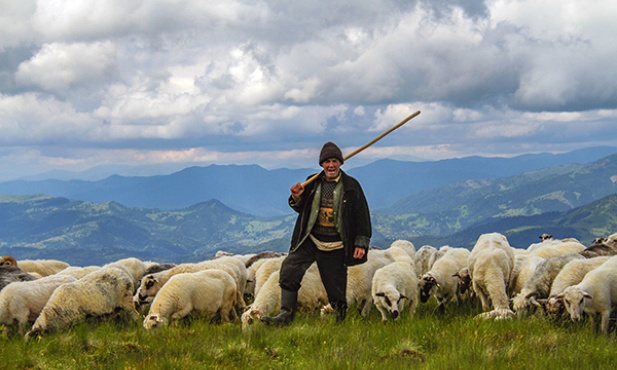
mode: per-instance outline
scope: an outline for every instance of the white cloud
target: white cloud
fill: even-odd
[[[331,1],[327,7],[315,2],[244,1],[104,0],[61,0],[18,1],[0,0],[0,125],[4,156],[0,156],[0,168],[6,176],[16,176],[24,168],[78,168],[82,157],[97,163],[160,162],[233,161],[279,167],[315,163],[304,156],[314,157],[324,141],[333,140],[348,149],[355,149],[417,110],[423,113],[363,154],[364,158],[430,159],[468,155],[505,155],[546,150],[563,151],[594,145],[606,145],[614,135],[617,106],[617,46],[612,37],[617,31],[617,2],[598,0],[591,4],[577,0],[405,1]],[[21,166],[10,166],[7,158],[23,158]]]
[[[62,91],[87,85],[93,86],[104,81],[107,74],[113,71],[115,64],[115,46],[110,42],[97,42],[90,44],[82,43],[70,44],[52,43],[43,45],[39,52],[29,60],[21,64],[16,73],[17,82],[24,85],[33,85],[52,92]]]

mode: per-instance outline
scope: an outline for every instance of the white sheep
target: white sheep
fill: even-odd
[[[247,279],[247,270],[244,263],[239,259],[229,256],[224,256],[216,259],[203,261],[198,263],[183,263],[169,269],[152,274],[149,274],[143,277],[140,284],[135,293],[134,300],[136,305],[151,303],[157,293],[166,282],[173,276],[180,273],[195,272],[208,269],[221,269],[229,273],[237,284],[237,295],[236,304],[238,309],[243,310],[246,306],[243,296]]]
[[[604,264],[612,256],[598,256],[600,257],[584,258],[572,260],[565,265],[556,276],[554,280],[547,298],[536,301],[544,304],[545,311],[550,314],[559,315],[563,313],[564,306],[562,300],[556,297],[560,294],[568,287],[580,283],[588,272]]]
[[[429,261],[432,255],[437,252],[436,248],[430,245],[424,245],[416,251],[415,258],[415,267],[416,273],[419,278],[427,272],[429,271]]]
[[[518,294],[512,298],[513,310],[521,317],[531,314],[536,308],[540,306],[538,299],[544,299],[548,296],[555,279],[563,268],[569,264],[572,260],[581,260],[584,258],[578,253],[570,253],[546,259],[538,264],[532,274]],[[538,256],[530,256],[530,258],[542,258]]]
[[[136,287],[150,266],[156,264],[153,262],[145,262],[137,258],[133,257],[128,257],[107,264],[102,267],[114,266],[118,266],[126,269],[128,273],[132,276],[134,284]]]
[[[474,292],[480,299],[485,315],[480,314],[480,317],[494,317],[503,318],[515,315],[510,309],[507,291],[514,265],[514,253],[505,236],[499,233],[481,234],[468,257],[468,266]],[[492,308],[495,312],[493,313],[488,312]]]
[[[280,271],[282,264],[285,259],[285,255],[280,257],[272,258],[268,259],[263,263],[259,267],[255,273],[254,278],[254,282],[253,297],[255,297],[266,282],[269,278],[271,274],[277,271]]]
[[[253,255],[245,264],[247,271],[247,282],[245,286],[244,295],[254,298],[255,294],[256,280],[256,274],[259,269],[267,262],[269,262],[274,259],[279,261],[279,266],[278,267],[280,270],[280,263],[288,253],[283,253],[267,251]]]
[[[557,295],[563,302],[567,312],[568,312],[572,321],[576,322],[580,320],[585,312],[589,317],[600,316],[599,328],[602,333],[608,333],[610,313],[617,304],[617,256],[613,256],[601,265],[587,273],[581,282],[575,285],[567,287],[563,292]]]
[[[583,251],[585,248],[585,246],[577,240],[572,238],[568,238],[561,240],[553,240],[550,242],[547,241],[545,245],[532,251],[531,254],[543,257],[547,259],[561,255],[572,253],[577,253]]]
[[[515,263],[508,289],[509,295],[515,295],[521,292],[524,286],[534,273],[538,265],[546,260],[546,258],[530,254],[515,254]]]
[[[132,296],[134,289],[133,278],[124,268],[109,266],[92,272],[80,279],[73,282],[60,285],[53,293],[39,315],[26,337],[37,336],[45,332],[64,328],[84,319],[88,316],[101,316],[113,313],[119,308],[127,312],[133,320],[139,320],[140,316],[133,303]]]
[[[422,276],[418,282],[421,302],[427,302],[431,295],[435,296],[438,303],[438,308],[439,312],[444,313],[446,305],[455,299],[460,304],[463,300],[463,292],[460,288],[460,280],[458,276],[459,272],[466,267],[470,251],[465,248],[457,248],[449,247],[443,251],[442,256],[432,265],[431,269]]]
[[[272,273],[257,293],[253,302],[241,316],[242,328],[246,329],[255,322],[259,322],[262,316],[269,316],[278,313],[280,309],[281,293],[281,289],[279,283],[280,269]],[[313,311],[328,303],[327,295],[315,262],[307,270],[301,282],[301,286],[298,292],[297,311]]]
[[[348,268],[346,290],[346,298],[348,309],[354,306],[363,317],[368,317],[373,306],[372,289],[372,283],[375,272],[380,268],[395,261],[395,258],[404,258],[410,254],[407,249],[403,250],[395,246],[384,250],[378,249],[369,249],[366,263],[352,266]],[[328,305],[322,308],[322,317],[335,311]]]
[[[55,274],[56,275],[66,275],[74,277],[77,279],[79,279],[92,272],[101,268],[102,267],[93,265],[91,266],[80,267],[78,266],[70,266],[66,268]]]
[[[39,315],[51,295],[56,288],[62,284],[76,281],[76,278],[66,275],[50,275],[52,276],[43,277],[36,280],[16,282],[7,285],[0,293],[0,323],[5,325],[7,330],[16,323],[20,334],[24,334],[27,322],[34,322]]]
[[[390,248],[395,247],[400,248],[405,251],[406,251],[410,258],[411,257],[414,261],[416,252],[414,244],[410,241],[402,239],[397,239],[399,240],[396,240],[390,244]]]
[[[418,281],[413,260],[408,261],[400,261],[393,262],[377,270],[374,274],[371,293],[374,304],[381,314],[383,322],[387,321],[389,316],[394,320],[398,320],[407,307],[411,318],[415,313],[418,301],[417,295]]]
[[[13,256],[4,256],[0,258],[0,264],[5,265],[10,265],[18,267],[23,271],[32,274],[36,274],[40,277],[48,276],[56,273],[64,269],[70,265],[63,261],[52,259],[23,260],[17,261]]]
[[[428,268],[429,270],[433,267],[434,263],[442,257],[451,247],[447,245],[445,245],[436,250],[436,252],[432,254],[429,258],[428,264]]]
[[[148,313],[143,322],[144,329],[152,329],[169,324],[170,320],[178,320],[194,313],[200,317],[213,318],[218,312],[221,322],[228,322],[238,317],[234,308],[237,295],[237,288],[234,279],[225,271],[218,269],[210,269],[192,273],[184,273],[175,275],[163,286],[154,299]]]

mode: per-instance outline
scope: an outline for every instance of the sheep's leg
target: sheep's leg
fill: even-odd
[[[382,322],[386,322],[388,317],[388,313],[386,309],[380,305],[377,305],[377,308],[381,314],[382,318]]]
[[[601,312],[600,313],[600,330],[602,333],[606,334],[608,333],[608,329],[610,316],[610,309],[608,309]]]
[[[476,284],[474,282],[474,289],[481,302],[482,310],[484,312],[490,311],[490,305],[487,297],[485,293],[482,288],[481,288]]]

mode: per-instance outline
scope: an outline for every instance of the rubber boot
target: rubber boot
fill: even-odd
[[[336,323],[341,323],[345,320],[347,312],[347,304],[345,303],[339,303],[334,305],[336,312]]]
[[[285,289],[281,289],[281,308],[280,313],[276,316],[272,317],[264,316],[261,319],[262,322],[268,325],[279,326],[285,326],[289,325],[293,322],[296,310],[297,302],[297,292],[293,292]]]

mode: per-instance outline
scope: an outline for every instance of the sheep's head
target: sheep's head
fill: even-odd
[[[424,303],[428,301],[430,297],[433,287],[440,287],[435,278],[435,277],[429,274],[424,274],[419,281],[420,301]]]
[[[143,327],[146,329],[155,329],[168,325],[168,319],[164,317],[160,317],[159,315],[155,314],[148,314],[144,319],[143,323]]]
[[[594,245],[597,244],[602,244],[607,241],[607,238],[598,237],[593,239],[593,243]]]
[[[402,300],[407,299],[406,295],[401,294],[397,291],[394,290],[389,292],[378,292],[375,294],[377,298],[381,300],[384,307],[387,307],[387,309],[390,313],[392,319],[395,320],[399,318],[400,312],[399,306]]]
[[[544,301],[540,301],[541,303],[543,302],[545,311],[547,314],[559,316],[563,315],[565,311],[565,306],[561,297],[557,296],[553,296],[555,297],[550,297],[546,300]]]
[[[553,236],[549,234],[543,233],[539,238],[543,241],[549,240],[553,238]]]
[[[320,315],[321,317],[325,317],[331,315],[335,313],[335,311],[331,304],[329,302],[328,304],[323,306],[320,310]]]
[[[500,308],[502,309],[495,309],[491,311],[482,313],[474,317],[477,319],[481,319],[488,320],[488,319],[499,320],[511,319],[515,316],[514,312],[508,309]]]
[[[515,296],[512,300],[512,307],[513,309],[519,317],[527,316],[535,311],[535,308],[540,306],[536,299],[538,292],[532,292],[525,295],[520,293]]]
[[[151,274],[146,276],[142,278],[140,285],[137,290],[135,294],[133,299],[136,304],[146,304],[152,302],[156,293],[160,290],[161,284],[159,280],[156,276]]]
[[[582,317],[587,304],[593,298],[590,294],[576,286],[570,286],[561,293],[556,296],[556,298],[560,298],[564,305],[566,310],[570,315],[571,321],[579,321]]]
[[[241,319],[242,328],[245,329],[256,322],[258,322],[261,320],[262,314],[260,310],[256,308],[250,307],[248,307],[246,311],[242,314]]]
[[[458,272],[453,275],[453,277],[457,277],[458,279],[458,290],[460,294],[464,294],[466,291],[470,289],[472,282],[471,276],[469,272],[469,268],[465,267]]]
[[[17,267],[17,262],[15,258],[13,256],[7,255],[8,256],[4,256],[0,257],[0,265],[5,265]]]

